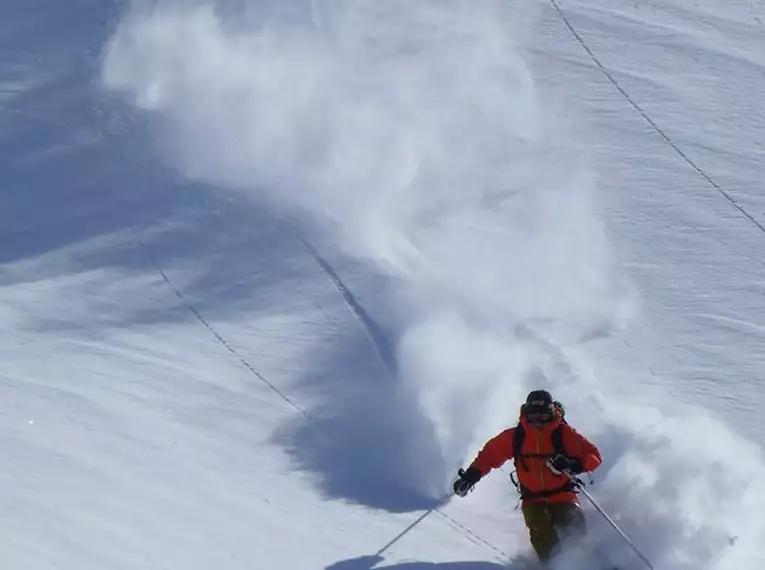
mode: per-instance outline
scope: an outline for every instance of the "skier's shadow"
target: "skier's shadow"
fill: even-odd
[[[390,565],[377,566],[385,560],[380,556],[363,556],[343,561],[337,562],[325,568],[325,570],[515,570],[520,570],[520,567],[516,568],[511,562],[510,565],[502,565],[494,562],[478,561],[465,561],[440,563],[418,562],[407,562]]]

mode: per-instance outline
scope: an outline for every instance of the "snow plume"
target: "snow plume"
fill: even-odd
[[[156,3],[131,10],[117,30],[105,56],[104,81],[109,88],[127,93],[138,107],[155,112],[161,121],[162,151],[186,174],[288,210],[326,231],[338,248],[388,274],[397,287],[389,306],[400,322],[398,353],[402,392],[393,398],[396,427],[422,425],[409,417],[415,408],[432,423],[436,440],[428,450],[421,434],[400,440],[416,446],[399,454],[413,459],[395,470],[422,474],[434,497],[442,492],[444,479],[488,437],[511,423],[528,388],[549,386],[575,410],[590,409],[600,397],[607,401],[599,414],[576,414],[578,427],[601,444],[607,461],[598,475],[597,497],[661,568],[737,568],[763,533],[762,452],[745,446],[715,420],[693,411],[662,414],[605,394],[612,391],[572,355],[571,345],[606,333],[620,322],[621,297],[613,280],[608,243],[598,216],[598,198],[584,159],[540,95],[522,56],[523,22],[530,15],[504,1],[285,2],[264,3]],[[588,539],[625,568],[639,567],[610,528],[593,515]]]
[[[596,476],[598,484],[591,489],[601,506],[606,509],[655,567],[677,570],[733,570],[745,567],[760,567],[763,561],[760,542],[765,534],[765,487],[761,475],[765,461],[761,448],[744,440],[703,409],[675,403],[670,411],[661,411],[640,402],[612,402],[600,412],[598,419],[582,422],[601,425],[602,434],[592,433],[602,445],[607,464]],[[589,531],[585,544],[563,556],[556,568],[591,568],[593,551],[619,568],[646,568],[601,517],[594,513],[589,520]]]
[[[478,441],[516,418],[519,404],[529,388],[558,383],[538,331],[570,341],[614,326],[621,302],[612,281],[608,245],[600,222],[593,181],[575,145],[541,99],[521,51],[524,29],[533,9],[497,0],[305,2],[277,0],[272,2],[198,3],[157,2],[137,5],[125,16],[105,54],[104,81],[108,88],[126,93],[137,105],[161,118],[162,150],[189,177],[205,180],[293,212],[326,231],[339,248],[390,276],[397,287],[389,306],[401,323],[398,352],[402,387],[433,425],[445,466],[432,464],[428,482],[441,492],[445,478],[473,452]]]

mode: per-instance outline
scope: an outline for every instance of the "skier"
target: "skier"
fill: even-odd
[[[599,449],[564,421],[564,408],[546,390],[534,390],[528,394],[525,404],[521,406],[520,420],[517,426],[506,430],[488,441],[467,470],[459,470],[459,477],[454,484],[454,494],[463,498],[482,477],[511,459],[515,462],[523,516],[529,533],[530,541],[540,561],[547,562],[562,538],[559,534],[581,535],[585,529],[585,522],[573,485],[567,473],[576,474],[595,470],[602,462]]]

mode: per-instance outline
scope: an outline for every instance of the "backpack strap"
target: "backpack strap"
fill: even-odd
[[[525,436],[525,430],[520,422],[519,423],[514,434],[514,443],[513,456],[517,468],[528,470],[523,459],[530,457],[549,459],[559,454],[565,456],[566,452],[563,443],[563,429],[562,425],[557,426],[551,433],[551,440],[554,450],[553,454],[524,454],[520,453],[522,448]],[[572,481],[568,481],[558,488],[542,491],[534,492],[529,490],[511,477],[511,479],[521,495],[521,500],[525,499],[549,497],[560,493],[573,491],[576,487]]]
[[[563,428],[562,424],[556,427],[551,434],[551,438],[553,447],[555,451],[555,455],[562,455],[567,456],[565,448],[563,444]]]
[[[515,428],[513,444],[513,458],[516,468],[522,468],[527,471],[528,470],[523,459],[521,452],[525,438],[525,429],[520,421]]]
[[[525,429],[520,421],[515,429],[513,444],[513,458],[516,465],[528,471],[523,458],[541,458],[546,459],[554,457],[556,455],[567,455],[563,442],[562,425],[557,426],[552,432],[550,436],[554,451],[553,454],[523,454],[521,452],[525,438]]]
[[[525,437],[525,429],[520,421],[515,429],[513,441],[513,458],[517,469],[521,469],[529,471],[523,459],[531,457],[538,458],[549,459],[559,454],[566,455],[565,448],[563,444],[563,429],[562,425],[557,426],[552,432],[550,436],[554,451],[553,454],[522,454],[521,452]],[[573,491],[577,488],[572,481],[568,481],[559,487],[549,490],[533,492],[521,485],[520,482],[511,475],[511,480],[520,494],[520,500],[535,498],[540,498],[549,497],[560,493]]]

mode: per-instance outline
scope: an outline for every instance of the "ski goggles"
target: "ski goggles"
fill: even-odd
[[[527,421],[531,424],[539,425],[540,424],[544,424],[549,422],[553,420],[552,414],[548,413],[531,413],[526,415]]]
[[[525,408],[525,415],[530,424],[541,424],[549,422],[554,418],[552,407],[548,402],[529,402]]]

